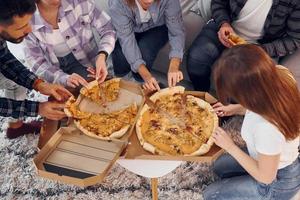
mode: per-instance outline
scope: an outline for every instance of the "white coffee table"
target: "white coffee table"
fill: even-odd
[[[117,162],[118,163],[123,167],[132,172],[141,176],[148,177],[146,178],[151,178],[152,198],[153,200],[157,200],[158,198],[157,186],[158,184],[158,178],[164,176],[169,173],[175,169],[184,162],[180,161],[176,161],[156,160],[143,160],[135,159],[133,160],[120,158]]]

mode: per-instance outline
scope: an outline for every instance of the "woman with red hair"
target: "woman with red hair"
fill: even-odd
[[[241,105],[231,105],[225,106],[218,104],[215,108],[216,112],[220,115],[225,111],[231,115],[238,114],[245,114],[240,136],[245,140],[247,148],[242,150],[236,145],[225,131],[221,128],[217,128],[213,134],[214,142],[219,146],[229,152],[219,158],[214,164],[214,171],[222,180],[208,186],[204,192],[204,199],[266,199],[279,200],[292,198],[300,188],[300,159],[298,149],[299,143],[300,121],[300,95],[296,84],[291,75],[276,66],[272,59],[267,55],[263,49],[255,45],[244,45],[237,46],[225,51],[217,62],[214,67],[214,79],[218,95],[223,105],[228,103],[229,99],[239,103]]]

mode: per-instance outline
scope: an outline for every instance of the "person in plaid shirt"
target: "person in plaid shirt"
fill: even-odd
[[[36,122],[24,123],[20,120],[27,116],[34,117],[38,115],[51,119],[56,120],[66,117],[62,110],[64,106],[63,102],[72,94],[63,87],[59,85],[46,83],[43,79],[38,78],[35,74],[30,71],[11,54],[7,47],[6,42],[20,43],[31,30],[29,22],[36,8],[35,5],[34,0],[1,0],[0,3],[0,88],[5,89],[5,95],[10,92],[15,94],[0,99],[0,116],[7,117],[11,117],[18,120],[10,121],[7,133],[7,138],[14,138],[27,133],[39,132],[41,123]],[[17,98],[21,96],[18,91],[25,91],[26,96],[26,90],[19,90],[21,86],[31,90],[33,89],[45,95],[53,96],[58,102],[41,102],[43,103],[21,99],[23,100]]]
[[[104,11],[100,11],[95,5],[94,0],[38,0],[36,4],[38,9],[31,21],[33,31],[25,39],[25,55],[31,67],[32,71],[46,80],[53,83],[57,83],[74,88],[80,85],[87,85],[86,79],[89,77],[89,72],[96,73],[96,78],[101,82],[105,80],[107,74],[106,63],[107,56],[111,53],[114,48],[115,42],[115,32],[112,26],[110,18]],[[96,37],[93,33],[93,28],[100,37],[100,42],[97,42]]]

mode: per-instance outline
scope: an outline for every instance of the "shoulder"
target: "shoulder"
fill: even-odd
[[[65,0],[65,4],[67,4],[63,7],[67,7],[66,6],[71,9],[75,12],[81,14],[89,14],[95,7],[95,0]]]
[[[285,138],[281,131],[273,124],[268,121],[264,119],[256,125],[255,138],[263,138],[267,140],[275,140],[283,142],[285,141]]]
[[[247,110],[246,114],[245,115],[245,121],[246,119],[250,124],[254,131],[254,137],[259,138],[276,138],[281,140],[285,140],[285,137],[277,127],[262,116],[256,113]]]
[[[126,0],[108,0],[108,6],[110,10],[124,10],[129,11],[130,9],[129,5],[127,4]]]

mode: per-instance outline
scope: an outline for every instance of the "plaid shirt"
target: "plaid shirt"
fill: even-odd
[[[7,78],[22,86],[23,86],[29,89],[33,89],[32,87],[34,82],[38,77],[31,72],[11,54],[6,45],[6,41],[0,39],[0,72]],[[0,116],[6,117],[21,118],[25,116],[33,116],[31,117],[37,116],[38,112],[38,104],[40,103],[26,100],[24,101],[18,101],[4,98],[0,98]]]
[[[114,48],[116,38],[115,37],[115,32],[111,24],[110,17],[103,11],[97,9],[93,0],[62,0],[58,13],[58,24],[60,32],[65,39],[65,41],[77,60],[84,66],[92,66],[95,62],[96,57],[100,51],[104,51],[109,54],[111,53]],[[47,81],[53,83],[57,83],[65,85],[69,75],[63,72],[60,68],[58,59],[54,52],[53,46],[46,41],[47,36],[51,35],[53,31],[51,26],[43,19],[38,11],[34,15],[31,22],[33,31],[28,36],[25,40],[25,54],[28,62],[33,72],[42,77]],[[93,34],[93,27],[100,36],[100,43],[96,44],[96,39]]]

